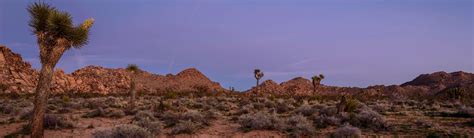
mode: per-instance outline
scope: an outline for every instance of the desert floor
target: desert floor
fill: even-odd
[[[313,137],[376,136],[390,137],[405,136],[474,136],[473,121],[474,110],[471,105],[466,105],[458,102],[448,101],[441,102],[437,101],[390,100],[361,101],[354,99],[349,99],[344,105],[347,109],[337,114],[339,100],[326,100],[321,98],[263,97],[236,95],[190,95],[166,95],[157,96],[141,95],[135,101],[135,107],[130,108],[128,96],[110,96],[86,98],[63,96],[53,96],[49,98],[45,120],[45,137],[110,137],[121,134],[138,136],[161,137],[289,137],[309,136]],[[23,136],[28,134],[27,124],[32,115],[33,103],[33,97],[21,97],[17,98],[3,97],[0,101],[0,136]],[[113,129],[121,126],[123,129]]]

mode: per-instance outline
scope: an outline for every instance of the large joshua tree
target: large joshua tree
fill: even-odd
[[[316,75],[312,77],[313,91],[315,94],[317,89],[317,88],[320,84],[321,80],[322,80],[326,77],[322,74],[318,74],[320,75]]]
[[[138,73],[139,69],[139,67],[135,64],[129,64],[126,69],[128,71],[131,73],[130,80],[131,78],[130,91],[130,99],[129,103],[130,107],[128,108],[133,109],[135,105],[136,93],[136,74]]]
[[[262,77],[263,79],[264,73],[259,69],[255,69],[254,72],[254,76],[256,79],[256,88],[257,94],[259,91],[259,81]]]
[[[73,25],[71,16],[68,12],[60,11],[44,3],[32,3],[27,9],[30,14],[31,19],[30,20],[29,25],[32,29],[33,34],[36,35],[40,53],[41,69],[36,89],[36,94],[34,102],[34,115],[30,123],[32,132],[31,133],[31,137],[36,138],[43,137],[43,123],[45,110],[45,106],[49,93],[54,70],[57,63],[65,51],[69,50],[71,48],[80,48],[88,43],[89,30],[95,20],[91,19],[87,19],[81,24],[77,25]]]

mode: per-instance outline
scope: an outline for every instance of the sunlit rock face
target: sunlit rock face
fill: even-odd
[[[77,70],[70,74],[66,74],[62,69],[56,69],[54,73],[51,89],[51,93],[96,93],[100,94],[119,93],[127,93],[130,86],[130,73],[124,69],[114,69],[97,66],[88,66]],[[212,81],[195,68],[191,68],[182,71],[176,75],[171,74],[166,76],[149,73],[145,71],[141,71],[136,74],[139,90],[140,92],[151,93],[161,92],[166,90],[181,91],[197,91],[197,89],[201,90],[218,91],[224,91],[220,84]],[[38,79],[38,71],[34,70],[29,63],[23,61],[22,57],[18,54],[14,53],[8,48],[5,46],[0,46],[0,66],[1,70],[0,75],[1,93],[33,93]]]

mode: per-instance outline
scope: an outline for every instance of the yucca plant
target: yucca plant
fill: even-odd
[[[258,94],[259,91],[259,81],[262,77],[263,79],[264,73],[259,69],[255,69],[254,72],[254,77],[255,77],[257,81],[256,82],[256,90]]]
[[[34,104],[34,115],[30,123],[31,123],[32,130],[31,137],[35,138],[42,137],[44,132],[43,123],[45,110],[45,106],[49,93],[51,85],[54,69],[56,65],[64,53],[71,48],[75,48],[78,49],[86,45],[88,41],[89,31],[94,22],[92,18],[85,20],[82,24],[76,25],[73,24],[71,15],[67,12],[57,10],[56,8],[44,3],[34,3],[29,5],[27,9],[30,14],[29,26],[30,26],[34,35],[36,35],[40,53],[40,61],[42,65],[35,93],[36,93]]]
[[[128,71],[131,73],[130,78],[130,92],[129,90],[130,95],[130,99],[129,104],[131,109],[133,109],[135,105],[136,93],[136,76],[139,71],[139,67],[135,64],[129,64],[126,69]]]
[[[317,88],[320,84],[321,80],[322,80],[326,77],[322,74],[318,74],[320,75],[316,75],[312,77],[313,91],[315,94],[317,90]]]

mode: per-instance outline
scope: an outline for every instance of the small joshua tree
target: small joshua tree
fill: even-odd
[[[313,92],[316,93],[316,89],[320,84],[321,80],[322,80],[326,77],[322,74],[319,74],[319,76],[317,75],[313,76],[312,79],[313,88]]]
[[[129,102],[131,110],[133,107],[134,109],[135,104],[136,94],[136,74],[138,73],[139,69],[139,67],[135,64],[129,64],[126,69],[128,71],[131,73],[130,78],[131,82],[130,87],[130,102]]]
[[[264,73],[259,69],[255,69],[254,72],[254,77],[255,77],[257,81],[256,82],[256,90],[258,94],[259,91],[259,81],[262,77],[263,79]]]
[[[71,15],[67,12],[58,10],[55,8],[45,3],[34,3],[29,5],[27,9],[30,14],[30,18],[29,25],[32,29],[32,33],[36,36],[39,47],[39,53],[40,61],[42,66],[39,75],[39,79],[35,91],[34,110],[33,117],[31,121],[31,138],[38,138],[43,137],[44,131],[44,120],[45,108],[50,90],[54,69],[59,60],[66,51],[72,48],[78,49],[87,44],[88,40],[89,30],[95,21],[92,18],[85,20],[82,24],[74,25]]]

